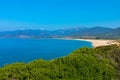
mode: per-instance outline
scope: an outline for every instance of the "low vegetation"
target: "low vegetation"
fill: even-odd
[[[42,60],[35,60],[26,64],[24,63],[16,63],[8,65],[3,66],[5,67],[0,68],[0,80],[115,80],[120,79],[120,47],[119,47],[115,45],[110,45],[112,46],[99,47],[92,49],[94,48],[81,48],[74,51],[70,54],[68,56],[52,60],[48,61]]]

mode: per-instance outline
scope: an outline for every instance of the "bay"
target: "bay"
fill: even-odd
[[[10,39],[6,38],[0,38],[0,66],[2,66],[6,64],[9,64],[17,62],[24,62],[26,63],[36,59],[40,59],[49,60],[60,57],[65,56],[69,54],[74,50],[82,47],[92,47],[91,43],[90,42],[74,40],[60,39],[22,39],[14,38]]]

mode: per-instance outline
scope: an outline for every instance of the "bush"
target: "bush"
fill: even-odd
[[[22,63],[16,63],[9,65],[7,65],[2,68],[0,68],[0,80],[113,80],[115,76],[116,70],[119,64],[116,63],[119,62],[120,58],[117,56],[120,50],[120,48],[119,48],[115,46],[107,46],[105,47],[99,47],[94,49],[90,48],[82,48],[74,51],[70,54],[68,56],[52,60],[48,61],[40,60],[35,60],[26,64]],[[114,53],[116,54],[113,54]]]

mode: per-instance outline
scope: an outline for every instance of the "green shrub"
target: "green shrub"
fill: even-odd
[[[99,47],[94,49],[92,48],[82,48],[74,51],[70,54],[67,56],[49,61],[39,60],[35,60],[26,64],[22,63],[16,63],[9,65],[3,66],[5,67],[0,68],[0,80],[111,80],[115,79],[117,72],[115,69],[117,69],[120,64],[118,62],[120,61],[120,57],[116,55],[118,55],[120,51],[120,48],[115,46],[113,46]]]

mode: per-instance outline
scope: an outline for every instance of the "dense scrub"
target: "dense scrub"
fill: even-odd
[[[9,65],[5,65],[4,67],[0,68],[0,80],[111,80],[115,79],[120,78],[119,76],[120,68],[120,49],[118,46],[112,45],[113,46],[99,47],[94,49],[90,48],[82,48],[74,51],[69,55],[65,57],[56,59],[49,61],[39,60],[35,60],[26,64],[22,63],[16,63]]]
[[[104,58],[108,59],[109,60],[113,63],[114,66],[116,71],[115,74],[115,78],[116,80],[120,80],[120,46],[113,45],[111,46],[100,47],[96,48],[97,54],[98,54]]]

